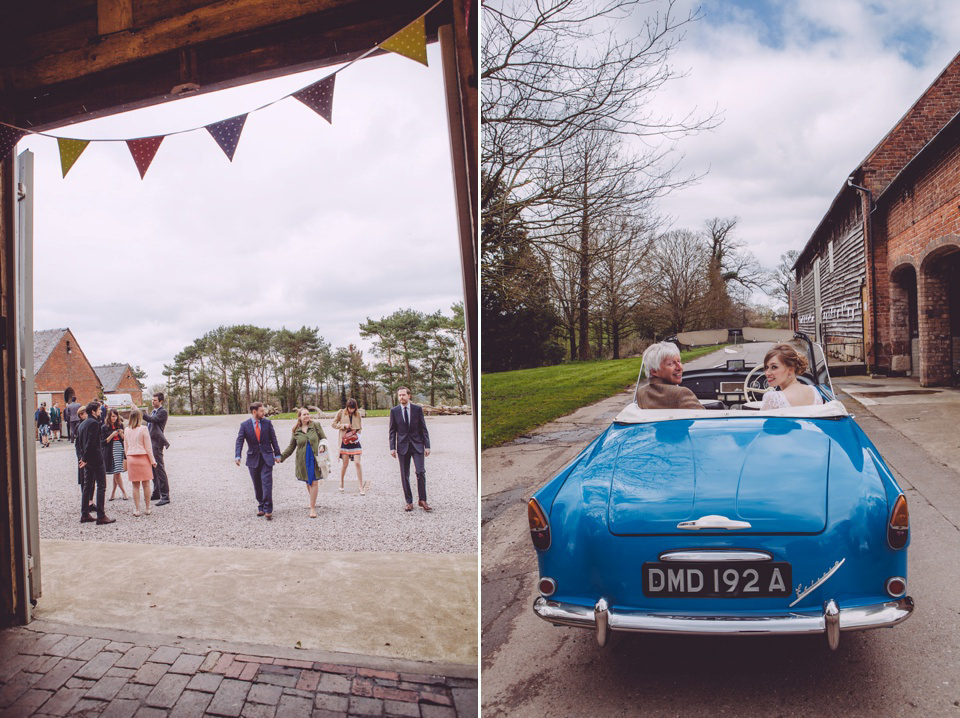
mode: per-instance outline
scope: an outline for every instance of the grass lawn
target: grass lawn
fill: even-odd
[[[620,392],[636,382],[641,363],[641,358],[569,363],[556,366],[481,375],[482,414],[481,427],[481,448],[486,449],[513,439],[545,423]],[[719,350],[720,346],[710,346],[680,353],[682,360],[686,361]]]

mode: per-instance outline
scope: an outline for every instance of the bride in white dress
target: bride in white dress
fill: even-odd
[[[764,370],[767,383],[770,388],[764,395],[761,409],[764,410],[813,405],[824,403],[817,388],[798,382],[797,377],[806,371],[808,363],[805,357],[801,355],[789,344],[777,344],[764,357]]]

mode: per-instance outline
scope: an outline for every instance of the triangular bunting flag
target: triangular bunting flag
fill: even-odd
[[[65,179],[66,175],[89,144],[90,140],[82,140],[62,138],[58,138],[58,142],[61,159],[62,175]]]
[[[26,131],[5,125],[0,125],[0,161],[4,160],[9,152],[14,148],[21,138],[27,134]]]
[[[333,74],[303,89],[293,93],[293,97],[301,102],[319,114],[330,123],[332,123],[332,107],[335,79],[337,75]]]
[[[425,18],[422,16],[415,21],[379,45],[381,49],[388,50],[404,56],[421,63],[427,66],[427,58],[425,28]]]
[[[232,162],[247,115],[243,114],[232,118],[215,123],[206,126],[206,128],[230,160]]]
[[[142,179],[153,160],[159,147],[165,136],[155,136],[151,137],[127,140],[127,144]]]

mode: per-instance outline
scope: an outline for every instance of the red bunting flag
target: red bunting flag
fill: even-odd
[[[155,136],[151,137],[127,140],[127,145],[135,162],[142,180],[143,179],[159,148],[165,136]]]
[[[234,156],[245,121],[247,117],[247,113],[215,123],[206,126],[206,128],[227,156],[231,162]]]
[[[10,153],[22,137],[26,135],[26,131],[5,125],[0,125],[0,161],[4,160],[9,152]]]
[[[332,104],[336,75],[333,74],[299,91],[295,92],[292,96],[319,114],[330,123],[332,123]]]

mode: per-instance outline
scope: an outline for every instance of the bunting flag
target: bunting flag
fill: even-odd
[[[439,6],[444,0],[436,0],[435,4],[422,15],[378,45],[373,45],[365,52],[343,65],[338,73],[379,49],[396,53],[427,66],[425,15]],[[19,141],[29,134],[57,139],[60,154],[62,174],[64,179],[92,140],[58,137],[52,134],[0,123],[0,162],[13,151]],[[274,100],[250,111],[255,112],[271,106],[289,97],[294,97],[332,124],[332,111],[336,72],[297,91]],[[249,112],[203,126],[179,130],[170,134],[181,134],[206,129],[232,163]],[[126,142],[142,180],[151,165],[162,142],[168,135],[156,135],[151,137],[98,139],[93,141]],[[476,0],[464,0],[466,19],[469,26],[471,4]]]
[[[153,160],[165,136],[155,136],[153,137],[133,139],[126,142],[142,179],[144,178],[145,174]]]
[[[423,15],[415,21],[380,44],[380,48],[405,56],[426,66],[427,60],[425,25],[425,17]]]
[[[21,138],[27,134],[26,131],[4,125],[0,125],[0,161],[4,160],[9,152],[14,148]]]
[[[334,74],[296,92],[292,96],[316,112],[332,124],[332,108],[334,88],[336,75]]]
[[[247,117],[247,113],[212,124],[205,127],[227,156],[231,162],[234,156],[245,121]]]
[[[62,174],[64,178],[80,156],[89,144],[90,140],[83,140],[62,138],[58,138],[58,142],[61,160]]]

